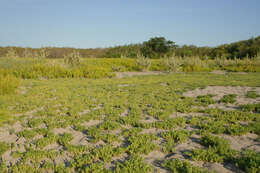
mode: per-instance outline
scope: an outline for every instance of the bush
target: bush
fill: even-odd
[[[163,59],[164,65],[165,65],[167,70],[169,71],[176,72],[180,70],[180,68],[179,70],[181,63],[180,65],[180,60],[177,58],[176,58],[170,57],[172,58],[167,58]]]
[[[80,59],[81,59],[79,52],[73,51],[75,52],[73,52],[68,55],[64,56],[64,62],[70,66],[72,67],[79,66],[81,61]]]
[[[155,37],[143,43],[141,50],[143,56],[150,58],[159,58],[165,56],[170,53],[173,48],[175,47],[175,43],[173,41],[167,40],[163,37]]]
[[[198,57],[193,57],[189,58],[185,58],[184,57],[183,62],[181,66],[182,66],[182,71],[187,72],[205,72],[205,71],[207,72],[213,70],[208,67],[208,65],[209,65],[207,61],[203,61]]]
[[[151,64],[151,60],[142,56],[140,58],[139,56],[136,60],[136,64],[141,67],[142,71],[147,71],[149,68]]]
[[[11,58],[17,58],[18,56],[16,50],[13,48],[9,48],[7,52],[6,57]]]

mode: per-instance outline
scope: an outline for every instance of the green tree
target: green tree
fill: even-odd
[[[174,47],[175,47],[175,43],[173,41],[167,40],[163,37],[155,37],[143,43],[141,50],[142,55],[149,58],[158,58],[162,57],[171,52]]]

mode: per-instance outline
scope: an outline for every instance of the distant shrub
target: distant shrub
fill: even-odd
[[[173,48],[176,47],[175,43],[173,41],[167,40],[163,37],[154,37],[149,40],[144,42],[141,48],[141,52],[143,56],[150,58],[159,58],[165,56],[170,53]]]
[[[209,71],[213,70],[208,67],[208,63],[206,61],[202,61],[200,58],[196,57],[191,57],[189,58],[184,58],[183,61],[182,65],[180,66],[182,66],[182,70],[185,72],[201,72]]]
[[[151,60],[142,56],[140,58],[139,56],[136,60],[136,64],[141,67],[142,71],[147,71],[149,68],[151,64]]]
[[[230,61],[225,58],[221,57],[222,58],[218,57],[215,59],[215,65],[220,68],[222,68],[228,65],[229,62]]]
[[[25,48],[23,52],[22,57],[26,58],[30,58],[34,57],[32,50],[28,48]]]
[[[7,58],[17,58],[18,56],[16,50],[13,48],[9,48],[6,55]]]
[[[167,70],[169,71],[176,72],[180,70],[179,68],[180,68],[181,63],[179,59],[178,58],[170,57],[171,58],[167,58],[163,59],[164,65],[165,65]]]
[[[64,62],[68,65],[73,67],[78,66],[79,66],[81,62],[80,58],[81,59],[79,52],[73,51],[73,52],[69,54],[64,56]]]
[[[20,82],[19,79],[18,79],[11,75],[5,75],[5,76],[0,74],[0,95],[3,95],[13,93],[17,87],[18,87]]]
[[[50,54],[50,52],[45,48],[40,48],[39,54],[38,54],[37,58],[42,58],[40,59],[47,58]]]

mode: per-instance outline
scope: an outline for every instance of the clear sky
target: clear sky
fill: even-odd
[[[163,36],[170,40],[175,41],[178,45],[189,44],[193,44],[199,46],[214,46],[225,43],[246,39],[260,35],[260,0],[0,0],[0,46],[12,46],[35,47],[48,46],[88,48],[103,47],[142,42],[154,36]]]

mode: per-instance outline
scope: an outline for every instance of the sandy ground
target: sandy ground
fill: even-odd
[[[237,96],[235,105],[239,105],[252,103],[256,103],[260,102],[260,97],[259,97],[256,99],[247,98],[247,96],[246,96],[248,91],[256,91],[260,96],[260,88],[258,87],[251,87],[233,86],[209,86],[204,89],[200,89],[198,88],[194,90],[186,92],[183,95],[186,97],[196,97],[202,95],[206,95],[211,94],[216,95],[212,98],[217,101],[221,99],[224,95],[231,94],[236,94]]]

